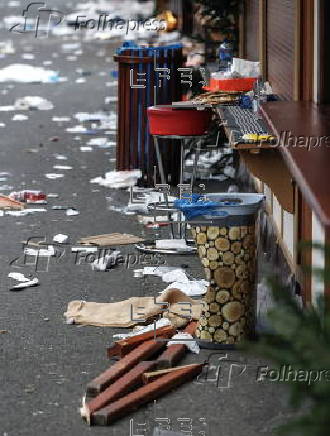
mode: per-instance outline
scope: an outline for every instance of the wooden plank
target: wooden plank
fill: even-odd
[[[173,326],[169,325],[147,332],[118,341],[114,342],[107,350],[107,354],[110,359],[115,356],[119,356],[121,359],[125,356],[135,348],[147,340],[154,339],[157,337],[162,336],[168,338],[174,335],[176,330]]]
[[[142,380],[144,384],[147,384],[152,382],[164,375],[174,372],[180,369],[188,368],[196,365],[194,364],[190,364],[192,365],[184,365],[179,367],[162,369],[160,370],[149,372],[145,372],[142,376]]]
[[[158,369],[172,367],[179,361],[183,358],[187,351],[187,348],[185,344],[174,344],[167,347],[161,355],[157,358],[158,364]],[[189,334],[193,336],[196,330],[197,326],[197,322],[190,322],[185,329],[184,332]]]
[[[81,415],[89,421],[91,415],[111,403],[117,400],[143,384],[143,376],[145,372],[151,371],[156,367],[157,363],[156,361],[145,361],[141,362],[113,384],[111,385],[97,396],[83,406],[81,410]]]
[[[199,375],[203,368],[203,364],[197,364],[187,368],[181,369],[165,375],[153,382],[144,386],[122,398],[118,400],[106,407],[90,415],[88,422],[92,425],[107,425],[111,424],[121,417],[145,404],[158,398],[175,388],[192,379]]]
[[[115,363],[108,369],[89,383],[87,387],[86,395],[90,398],[94,397],[104,390],[140,362],[148,359],[161,350],[166,344],[164,341],[150,340],[143,343],[120,360]]]

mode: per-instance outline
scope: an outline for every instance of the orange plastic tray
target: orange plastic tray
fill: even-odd
[[[248,78],[226,79],[215,79],[211,78],[209,87],[203,88],[208,91],[241,91],[246,92],[252,90],[255,82],[256,82],[257,78],[252,78]]]

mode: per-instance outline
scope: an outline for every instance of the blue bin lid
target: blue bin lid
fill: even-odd
[[[131,41],[125,41],[120,48],[117,49],[115,53],[120,54],[124,51],[129,49],[137,52],[145,50],[150,50],[159,54],[166,50],[180,49],[184,46],[180,43],[175,43],[167,45],[164,45],[156,47],[143,47],[138,45],[133,41],[129,40]]]

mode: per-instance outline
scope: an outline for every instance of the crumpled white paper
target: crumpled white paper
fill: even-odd
[[[106,173],[104,178],[102,177],[97,177],[89,181],[92,183],[96,183],[102,186],[113,188],[123,188],[133,186],[137,183],[138,179],[142,177],[142,173],[141,170],[132,170],[128,171],[111,171]]]
[[[200,280],[190,281],[190,280],[187,282],[182,282],[176,281],[169,284],[169,286],[162,292],[166,292],[169,289],[178,289],[185,293],[186,295],[191,297],[195,296],[199,296],[203,295],[207,292],[207,288],[209,284],[206,280]]]
[[[92,269],[96,271],[105,271],[111,268],[116,265],[116,261],[118,256],[121,252],[118,250],[116,250],[110,254],[106,255],[105,256],[95,260],[91,265],[92,265]]]
[[[198,344],[190,334],[182,332],[177,334],[172,337],[170,341],[167,342],[167,348],[168,346],[178,344],[182,344],[186,345],[188,349],[192,352],[196,354],[199,354],[200,350],[200,348]]]

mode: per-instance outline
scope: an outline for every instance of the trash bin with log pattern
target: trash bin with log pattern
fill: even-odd
[[[177,207],[184,212],[192,227],[192,232],[196,242],[198,251],[205,273],[206,278],[210,284],[203,300],[202,314],[197,327],[196,336],[201,340],[201,344],[224,344],[228,345],[235,344],[244,338],[251,336],[254,332],[255,324],[256,286],[255,282],[256,262],[256,229],[255,225],[256,215],[264,197],[259,194],[206,194],[206,198],[198,199],[190,204],[188,200],[176,202]]]

